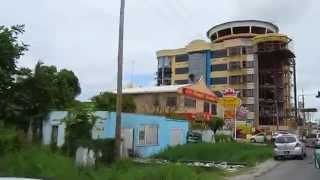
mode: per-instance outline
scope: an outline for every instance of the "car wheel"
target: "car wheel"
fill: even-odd
[[[252,143],[256,143],[256,140],[255,139],[251,139],[250,142]]]
[[[274,160],[279,160],[279,157],[278,156],[274,156]]]
[[[304,154],[300,155],[298,157],[299,160],[303,160],[304,158]]]

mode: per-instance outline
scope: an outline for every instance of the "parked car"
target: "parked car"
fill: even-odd
[[[250,142],[255,143],[264,143],[266,140],[266,135],[263,133],[259,133],[255,135],[254,134],[251,138],[250,136]]]
[[[202,134],[198,132],[190,131],[188,131],[187,134],[187,143],[201,143],[202,141]]]
[[[294,157],[298,158],[302,160],[306,157],[306,149],[304,143],[300,141],[298,137],[294,135],[289,134],[287,135],[283,135],[276,138],[274,144],[274,148],[273,152],[274,154],[274,158],[277,159],[287,157]]]

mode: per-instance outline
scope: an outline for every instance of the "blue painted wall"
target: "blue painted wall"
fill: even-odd
[[[181,129],[180,140],[180,144],[186,144],[186,135],[189,128],[188,121],[180,120],[174,120],[166,118],[162,116],[157,116],[138,114],[122,113],[122,128],[128,128],[134,130],[134,152],[141,156],[146,157],[155,154],[168,147],[170,144],[172,129]],[[62,146],[64,144],[65,136],[65,123],[61,121],[67,116],[68,112],[66,111],[54,111],[49,114],[48,119],[45,120],[43,126],[43,144],[50,144],[51,142],[52,126],[59,125],[57,141],[58,146]],[[99,138],[115,138],[116,112],[98,111],[94,113],[99,119],[96,124],[92,131],[92,135],[94,139]],[[139,129],[146,125],[158,125],[158,144],[150,145],[139,145]],[[103,129],[101,131],[96,129],[95,128]]]
[[[188,129],[188,122],[183,120],[171,120],[161,116],[157,116],[137,114],[122,113],[122,128],[134,128],[134,149],[135,153],[139,154],[140,156],[145,157],[155,154],[166,148],[170,145],[171,135],[171,130],[177,128],[181,129],[181,144],[186,144],[186,136]],[[154,145],[141,145],[137,142],[139,142],[139,129],[145,125],[158,125],[159,129],[158,130],[158,144]],[[110,112],[105,122],[104,132],[105,134],[105,138],[115,138],[115,126],[116,112]]]
[[[206,83],[209,88],[211,84],[211,60],[213,56],[211,55],[214,54],[210,51],[206,51]]]

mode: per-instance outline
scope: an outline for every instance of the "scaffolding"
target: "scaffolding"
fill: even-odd
[[[259,114],[259,125],[270,125],[279,127],[280,126],[288,126],[288,120],[292,118],[291,108],[291,86],[292,76],[294,61],[294,55],[288,48],[288,44],[291,40],[287,41],[280,40],[282,41],[271,40],[265,39],[265,41],[258,42],[255,48],[258,61],[258,81],[257,86],[258,92]]]

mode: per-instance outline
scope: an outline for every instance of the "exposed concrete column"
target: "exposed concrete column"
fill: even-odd
[[[254,66],[255,82],[254,80],[255,84],[255,90],[256,90],[254,95],[255,99],[255,127],[257,128],[259,125],[259,66],[258,55],[256,54],[254,54]],[[251,32],[251,28],[250,26],[250,30]]]

